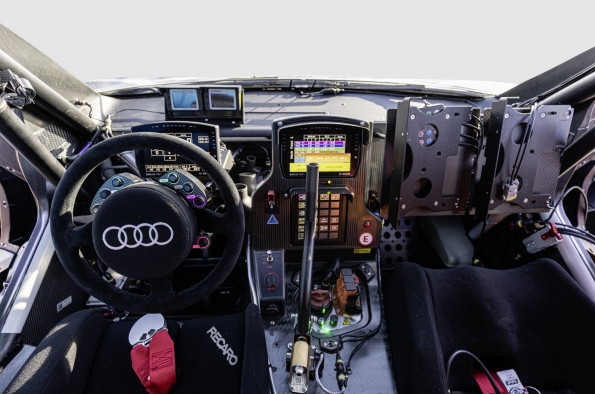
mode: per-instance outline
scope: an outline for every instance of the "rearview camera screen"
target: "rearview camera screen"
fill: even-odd
[[[194,111],[199,110],[199,104],[198,97],[196,89],[170,89],[170,94],[172,109],[177,110],[190,110]]]
[[[236,95],[237,91],[234,89],[209,89],[208,92],[209,96],[210,108],[212,110],[236,110],[237,105],[236,100]]]

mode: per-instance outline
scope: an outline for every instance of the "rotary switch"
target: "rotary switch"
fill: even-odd
[[[268,289],[269,290],[273,291],[279,283],[279,277],[274,273],[269,273],[265,275],[264,280],[265,284]]]

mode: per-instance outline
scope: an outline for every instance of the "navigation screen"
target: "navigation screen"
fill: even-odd
[[[281,164],[285,178],[304,177],[309,163],[317,163],[322,177],[355,177],[360,161],[360,144],[362,140],[363,129],[357,126],[333,124],[318,124],[314,125],[300,125],[286,128],[279,131],[279,139],[281,150]]]
[[[197,93],[196,89],[170,89],[170,94],[172,109],[177,110],[192,110],[194,111],[199,110],[199,102]]]
[[[305,172],[307,163],[319,163],[319,172],[349,172],[351,165],[351,154],[346,152],[346,134],[336,134],[334,135],[304,135],[302,140],[298,141],[294,140],[292,145],[294,146],[293,153],[294,158],[292,163],[290,163],[290,172]]]
[[[237,91],[234,89],[209,89],[208,92],[209,96],[210,108],[212,110],[236,110],[237,105],[236,102],[236,97]]]
[[[165,122],[138,126],[132,128],[132,132],[154,132],[171,135],[185,140],[202,149],[218,161],[219,159],[219,135],[217,126],[190,122]],[[201,168],[184,157],[174,153],[156,147],[151,149],[142,149],[136,150],[136,158],[137,166],[143,177],[152,178],[159,177],[169,171],[177,169],[182,169],[191,173],[196,176],[203,176],[207,175]]]

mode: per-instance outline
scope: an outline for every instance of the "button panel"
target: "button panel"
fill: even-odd
[[[267,318],[275,318],[282,317],[285,313],[285,291],[284,250],[254,250],[254,266],[256,267],[257,285],[259,287],[260,307],[262,315]]]
[[[348,200],[346,195],[322,193],[318,195],[318,202],[316,232],[316,244],[344,244],[346,232],[346,217]],[[292,216],[291,243],[294,245],[302,245],[305,238],[305,212],[306,194],[293,195],[291,202],[292,210],[291,209]]]

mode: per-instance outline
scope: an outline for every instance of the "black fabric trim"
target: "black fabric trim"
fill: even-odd
[[[258,308],[255,304],[248,304],[245,314],[245,338],[242,377],[241,375],[241,394],[268,394],[270,391],[270,376],[268,372],[268,363],[266,339],[264,335],[265,330],[260,312]]]
[[[85,310],[71,315],[60,322],[46,337],[35,350],[6,390],[4,394],[55,393],[82,393],[92,364],[95,353],[103,331],[108,324],[100,312],[92,310]]]
[[[446,392],[444,370],[445,362],[455,350],[463,349],[472,352],[488,365],[498,369],[514,368],[524,384],[556,392],[567,389],[580,393],[595,392],[595,382],[592,378],[592,372],[595,368],[595,306],[570,276],[556,263],[546,258],[518,268],[507,270],[494,270],[476,267],[468,267],[434,270],[407,263],[400,264],[393,275],[387,296],[387,318],[399,390],[408,393]],[[461,358],[453,363],[449,385],[454,391],[477,392],[477,386],[472,376],[472,361]]]

